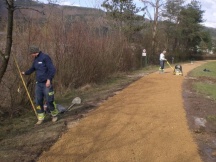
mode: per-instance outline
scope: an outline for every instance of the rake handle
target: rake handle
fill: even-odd
[[[25,82],[22,75],[18,64],[16,59],[14,55],[13,54],[13,58],[17,68],[19,74],[25,89],[29,99],[31,103],[31,104],[37,118],[37,113],[33,102],[30,95]]]
[[[173,71],[174,70],[172,66],[170,65],[168,61],[165,62],[170,66],[170,67]]]
[[[76,104],[73,103],[66,109],[69,110]]]

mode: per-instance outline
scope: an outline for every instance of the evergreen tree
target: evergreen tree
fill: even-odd
[[[163,13],[163,15],[166,28],[165,27],[165,32],[167,36],[169,46],[173,52],[178,51],[197,51],[197,47],[202,46],[202,48],[211,48],[211,39],[208,32],[204,31],[204,27],[200,24],[203,22],[203,15],[204,11],[201,8],[200,2],[196,0],[192,0],[191,3],[188,4],[184,6],[184,0],[168,0],[166,4],[165,9]]]
[[[179,30],[180,14],[184,6],[182,5],[186,2],[183,0],[167,0],[167,2],[164,8],[164,10],[162,16],[164,17],[165,21],[164,20],[165,26],[166,26],[165,31],[168,41],[169,47],[171,51],[175,51],[176,50],[179,43]]]
[[[203,14],[204,12],[201,8],[200,2],[196,1],[197,0],[192,0],[190,4],[189,4],[184,8],[182,10],[180,14],[180,20],[179,24],[180,24],[181,39],[181,43],[182,47],[186,50],[192,50],[190,49],[196,50],[196,46],[198,46],[202,39],[201,37],[201,33],[203,29],[203,27],[200,23],[204,22],[203,21]]]
[[[133,0],[105,0],[102,5],[102,7],[106,9],[107,13],[107,16],[111,18],[113,21],[114,19],[116,24],[115,27],[117,28],[121,31],[125,33],[128,39],[131,40],[134,33],[141,30],[143,26],[144,25],[140,22],[144,21],[144,19],[142,16],[138,16],[137,13],[141,11],[141,8],[136,7],[136,6],[133,2]]]

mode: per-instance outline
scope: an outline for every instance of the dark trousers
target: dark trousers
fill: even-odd
[[[160,68],[163,69],[164,69],[164,62],[166,61],[160,60]]]
[[[38,114],[43,113],[44,113],[44,97],[46,101],[46,103],[48,108],[51,112],[55,110],[54,93],[52,85],[48,88],[46,87],[46,83],[36,83],[35,93],[36,99],[35,97],[37,108],[37,112]]]

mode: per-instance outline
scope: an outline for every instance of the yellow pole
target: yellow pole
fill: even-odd
[[[173,71],[174,71],[173,67],[170,65],[168,61],[166,61],[167,63]]]
[[[29,99],[31,103],[31,104],[37,118],[37,113],[33,102],[30,95],[25,82],[22,75],[19,67],[16,59],[14,55],[13,54],[13,58],[15,63],[18,70],[18,72],[22,81],[22,82],[27,93]]]

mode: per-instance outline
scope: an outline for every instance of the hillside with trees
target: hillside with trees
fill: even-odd
[[[179,0],[175,1],[169,0],[164,4],[164,0],[156,0],[154,4],[149,1],[143,1],[143,8],[139,8],[130,0],[117,1],[105,0],[102,5],[103,10],[97,9],[67,6],[62,6],[51,3],[45,4],[30,0],[5,0],[0,2],[0,19],[1,23],[0,51],[1,58],[0,63],[0,88],[1,92],[0,97],[1,102],[0,109],[2,116],[17,116],[30,105],[28,98],[22,97],[26,95],[15,66],[12,56],[15,56],[22,70],[28,69],[31,63],[28,53],[29,45],[34,44],[40,47],[40,49],[51,56],[57,69],[54,83],[56,88],[57,96],[66,95],[76,89],[90,83],[98,84],[116,73],[132,71],[141,68],[141,54],[144,47],[147,51],[148,65],[158,65],[158,56],[161,51],[166,49],[168,53],[167,58],[175,57],[175,61],[183,61],[191,59],[191,55],[204,55],[203,51],[212,50],[215,39],[215,29],[208,29],[199,24],[203,22],[203,11],[200,5],[199,1],[193,0],[189,4],[185,4],[183,0]],[[30,94],[34,97],[34,76],[25,78]],[[150,9],[154,9],[155,13],[152,17],[148,14]],[[198,52],[197,47],[202,48],[202,52]],[[142,11],[143,17],[137,14]],[[21,89],[18,93],[17,89]]]

